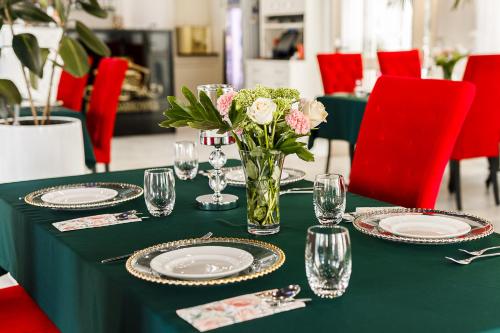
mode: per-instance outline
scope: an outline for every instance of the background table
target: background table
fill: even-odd
[[[93,147],[86,125],[86,118],[84,114],[67,108],[61,107],[53,107],[51,114],[53,116],[57,116],[70,117],[80,119],[82,126],[83,139],[84,143],[85,162],[86,166],[90,169],[94,168],[96,164],[96,159],[94,154]],[[23,107],[20,113],[21,116],[31,116],[31,112],[29,108]],[[37,111],[41,115],[41,111]]]
[[[127,273],[123,262],[104,265],[99,263],[101,259],[126,253],[162,242],[200,236],[211,230],[215,236],[254,238],[246,232],[244,188],[229,188],[228,192],[240,196],[240,207],[234,210],[219,212],[208,212],[195,209],[195,196],[210,192],[206,178],[198,176],[194,181],[177,181],[177,201],[172,215],[165,218],[152,218],[142,222],[62,233],[56,230],[50,223],[88,214],[136,209],[147,212],[142,198],[113,208],[91,212],[63,212],[31,207],[18,200],[21,195],[46,186],[87,181],[119,181],[143,185],[143,169],[55,179],[40,180],[0,185],[0,266],[8,269],[63,332],[196,332],[193,328],[176,315],[175,310],[229,297],[297,283],[304,288],[299,297],[314,297],[304,308],[223,328],[216,332],[322,332],[326,330],[340,332],[492,332],[500,329],[500,259],[488,259],[475,262],[467,267],[445,262],[444,255],[462,257],[457,248],[475,249],[500,244],[500,235],[495,235],[468,244],[431,246],[401,244],[381,240],[359,233],[348,224],[352,242],[353,269],[349,287],[343,297],[333,300],[319,299],[313,295],[307,284],[304,266],[304,251],[306,228],[316,223],[310,194],[287,195],[280,198],[282,230],[278,235],[257,238],[278,245],[287,255],[285,264],[276,272],[261,278],[237,284],[212,287],[187,287],[158,285],[135,278]],[[380,206],[384,203],[349,194],[346,207],[350,212],[357,206]],[[310,185],[304,181],[300,185]]]
[[[316,131],[312,131],[309,143],[310,148],[317,137],[329,139],[329,148],[326,169],[328,172],[331,151],[330,140],[342,140],[348,142],[351,161],[354,153],[354,148],[358,135],[365,108],[367,103],[368,97],[357,97],[353,95],[329,95],[318,97],[317,100],[323,103],[328,114],[327,122],[320,125]]]

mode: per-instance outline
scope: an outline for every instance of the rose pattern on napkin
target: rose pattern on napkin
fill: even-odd
[[[248,294],[227,299],[175,311],[178,315],[192,325],[201,332],[203,332],[217,328],[237,323],[267,316],[281,312],[295,309],[305,307],[305,303],[300,301],[294,301],[278,306],[272,306],[266,298],[260,297],[255,294]]]

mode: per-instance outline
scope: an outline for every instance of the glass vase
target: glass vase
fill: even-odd
[[[241,158],[244,170],[246,182],[247,208],[247,225],[249,233],[257,235],[268,235],[278,233],[280,228],[279,196],[281,175],[285,156],[282,152],[257,148],[251,151],[240,151]]]

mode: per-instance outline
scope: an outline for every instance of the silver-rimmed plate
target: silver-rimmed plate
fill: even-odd
[[[92,183],[82,183],[57,186],[41,189],[26,195],[24,199],[26,203],[34,206],[54,209],[59,210],[88,210],[109,207],[140,197],[144,191],[140,186],[124,183],[98,182]],[[76,200],[64,200],[65,196],[78,194],[79,193],[82,195],[77,195]],[[90,200],[90,193],[94,200]],[[100,192],[100,195],[95,194]]]
[[[222,169],[226,176],[226,180],[228,185],[238,187],[245,187],[246,185],[243,168],[241,165],[236,167],[227,167]],[[296,169],[288,168],[283,168],[280,184],[282,186],[297,182],[304,179],[306,175],[304,171]]]
[[[472,215],[464,213],[427,209],[410,209],[403,208],[399,209],[384,209],[376,210],[358,215],[353,222],[354,227],[361,232],[369,235],[375,237],[392,241],[416,244],[448,244],[464,242],[482,238],[487,236],[493,233],[493,225],[485,219]],[[380,226],[380,222],[395,217],[402,217],[405,219],[413,217],[417,220],[419,216],[430,216],[451,219],[464,223],[470,226],[470,230],[466,233],[450,237],[449,236],[429,238],[430,237],[419,237],[415,234],[410,237],[407,235],[396,234],[385,229]]]
[[[199,239],[188,239],[170,242],[157,245],[136,252],[126,261],[126,269],[134,276],[141,279],[156,283],[174,285],[197,286],[222,285],[244,281],[257,278],[268,274],[276,270],[282,266],[285,260],[285,254],[281,249],[272,244],[256,240],[237,238],[221,238]],[[219,278],[198,279],[186,278],[177,278],[165,275],[151,268],[151,261],[159,256],[169,252],[187,248],[199,247],[201,246],[230,247],[248,252],[253,257],[253,261],[246,269],[236,272],[232,275]]]

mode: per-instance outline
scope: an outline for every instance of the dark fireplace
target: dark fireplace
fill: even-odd
[[[109,30],[95,30],[96,34],[109,46],[113,57],[126,57],[130,64],[122,88],[115,126],[115,136],[138,134],[162,133],[170,131],[157,125],[163,118],[162,113],[167,107],[167,95],[173,95],[173,69],[172,32],[165,30]],[[99,59],[96,57],[92,68],[97,67]],[[92,81],[92,77],[88,80]]]

